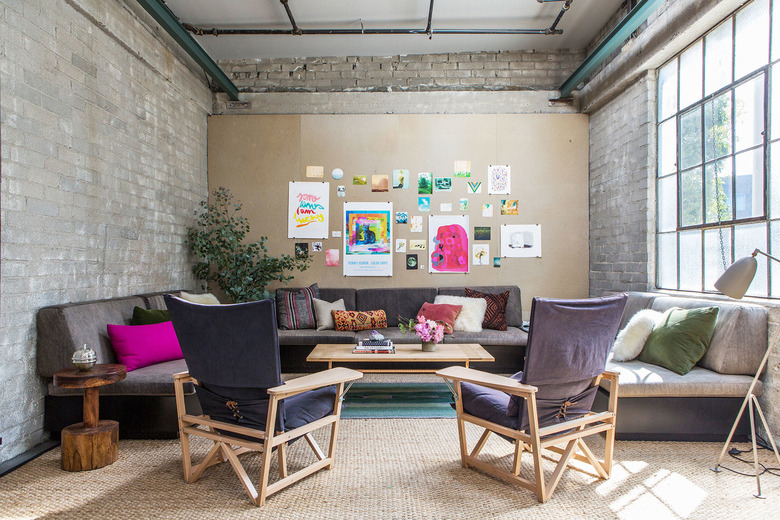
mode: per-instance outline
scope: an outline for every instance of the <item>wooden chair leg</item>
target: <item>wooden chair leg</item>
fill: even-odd
[[[567,445],[552,475],[545,491],[545,495],[547,499],[551,497],[560,480],[564,471],[573,455],[575,454],[579,439],[572,439]]]
[[[492,432],[486,428],[478,441],[475,446],[470,455],[471,457],[476,458],[479,454],[483,448],[487,440]]]
[[[228,460],[253,504],[257,506],[262,505],[258,499],[258,493],[240,462],[230,446],[224,443],[220,443],[224,457]],[[263,461],[270,460],[270,453],[263,453]],[[266,483],[267,481],[267,474],[266,476]]]
[[[515,440],[515,447],[513,463],[513,468],[512,472],[515,476],[519,475],[521,468],[521,460],[522,454],[524,450],[524,443],[519,440]]]
[[[270,469],[270,461],[274,437],[277,407],[277,397],[272,395],[269,401],[266,423],[266,434],[264,440],[264,445],[259,482],[259,491],[257,495],[256,505],[260,506],[264,505],[268,492],[268,484]]]
[[[287,449],[287,443],[283,443],[277,447],[278,453],[279,470],[280,478],[286,478],[288,474],[287,467],[287,459],[286,455]]]
[[[467,448],[465,428],[465,422],[463,419],[463,410],[462,399],[461,382],[456,380],[455,383],[455,391],[457,396],[456,405],[456,410],[458,433],[462,465],[465,469],[469,467],[467,460],[468,448]]]

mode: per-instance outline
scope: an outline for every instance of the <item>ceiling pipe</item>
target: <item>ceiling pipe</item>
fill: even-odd
[[[430,0],[428,17],[426,31],[426,32],[431,40],[432,36],[432,31],[431,33],[432,25],[432,20],[434,4],[434,0]]]
[[[619,47],[665,0],[640,0],[636,5],[586,58],[580,66],[564,82],[560,88],[560,97],[565,98],[571,95],[574,89],[607,59],[611,53]]]
[[[571,5],[572,0],[566,0],[555,20],[553,23],[550,27],[550,29],[555,30],[558,24],[563,17],[563,15],[567,12]]]
[[[224,35],[355,35],[364,34],[368,35],[389,34],[416,34],[429,35],[428,29],[307,29],[300,29],[297,34],[288,29],[244,29],[204,28],[185,23],[183,27],[187,30],[197,35],[211,35],[215,36]],[[558,35],[564,32],[559,29],[548,29],[431,29],[429,34],[522,34],[545,35]]]
[[[159,0],[136,0],[184,50],[223,91],[227,93],[231,100],[238,101],[238,89],[227,76],[187,31],[168,8]]]
[[[291,11],[288,0],[279,0],[283,5],[285,9],[291,25],[292,27],[292,34],[299,35],[301,34],[301,29],[297,25],[295,21],[294,17]]]

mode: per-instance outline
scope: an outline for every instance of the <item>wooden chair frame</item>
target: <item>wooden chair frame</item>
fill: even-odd
[[[618,392],[618,373],[608,371],[595,378],[592,385],[598,385],[603,378],[610,382],[608,411],[592,413],[579,418],[540,428],[538,424],[536,397],[537,387],[522,384],[517,380],[464,367],[449,367],[436,372],[441,378],[454,381],[458,430],[462,465],[467,468],[471,467],[533,491],[540,502],[545,502],[551,497],[571,459],[589,463],[601,478],[608,479],[611,474],[614,450]],[[530,424],[528,432],[512,429],[463,412],[461,382],[465,381],[525,398]],[[514,453],[512,471],[507,471],[477,458],[492,431],[513,439]],[[583,437],[606,431],[606,443],[603,461],[598,459],[584,442]],[[560,455],[557,465],[550,478],[546,482],[542,464],[542,452],[543,448]],[[472,451],[468,452],[465,430],[466,421],[481,427],[484,431]],[[520,477],[522,454],[526,450],[533,456],[534,481]],[[565,448],[556,446],[565,442]]]
[[[294,379],[279,386],[268,389],[269,400],[266,431],[229,424],[211,419],[205,415],[191,415],[186,413],[183,384],[187,382],[198,383],[187,371],[174,375],[175,394],[183,465],[184,478],[188,483],[195,482],[208,467],[223,462],[229,462],[253,504],[261,507],[268,496],[324,468],[332,469],[335,462],[335,448],[345,383],[362,377],[362,372],[340,367]],[[284,398],[331,385],[337,385],[333,414],[284,433],[274,429],[279,401]],[[287,473],[286,450],[288,442],[303,436],[319,460],[292,474]],[[253,484],[237,457],[249,451],[256,451],[263,454],[258,490]],[[193,466],[190,450],[190,434],[213,441],[214,445],[202,461]],[[331,432],[327,457],[310,433],[316,430],[330,425]],[[270,457],[273,448],[277,448],[280,479],[269,485]],[[257,439],[253,441],[229,435],[223,432],[229,432]]]

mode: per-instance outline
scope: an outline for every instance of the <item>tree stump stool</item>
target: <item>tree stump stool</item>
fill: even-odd
[[[55,371],[53,383],[60,388],[75,388],[84,389],[83,408],[83,422],[68,426],[61,431],[61,468],[67,471],[78,471],[96,469],[109,465],[116,461],[118,456],[118,421],[99,419],[99,387],[123,380],[126,376],[126,366],[119,364],[96,364],[89,370],[81,371],[73,367]]]

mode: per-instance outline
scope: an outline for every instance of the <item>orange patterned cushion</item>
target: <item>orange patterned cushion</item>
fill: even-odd
[[[385,310],[365,311],[349,311],[333,310],[332,313],[335,325],[335,330],[340,331],[355,331],[371,329],[387,328],[387,320]]]

